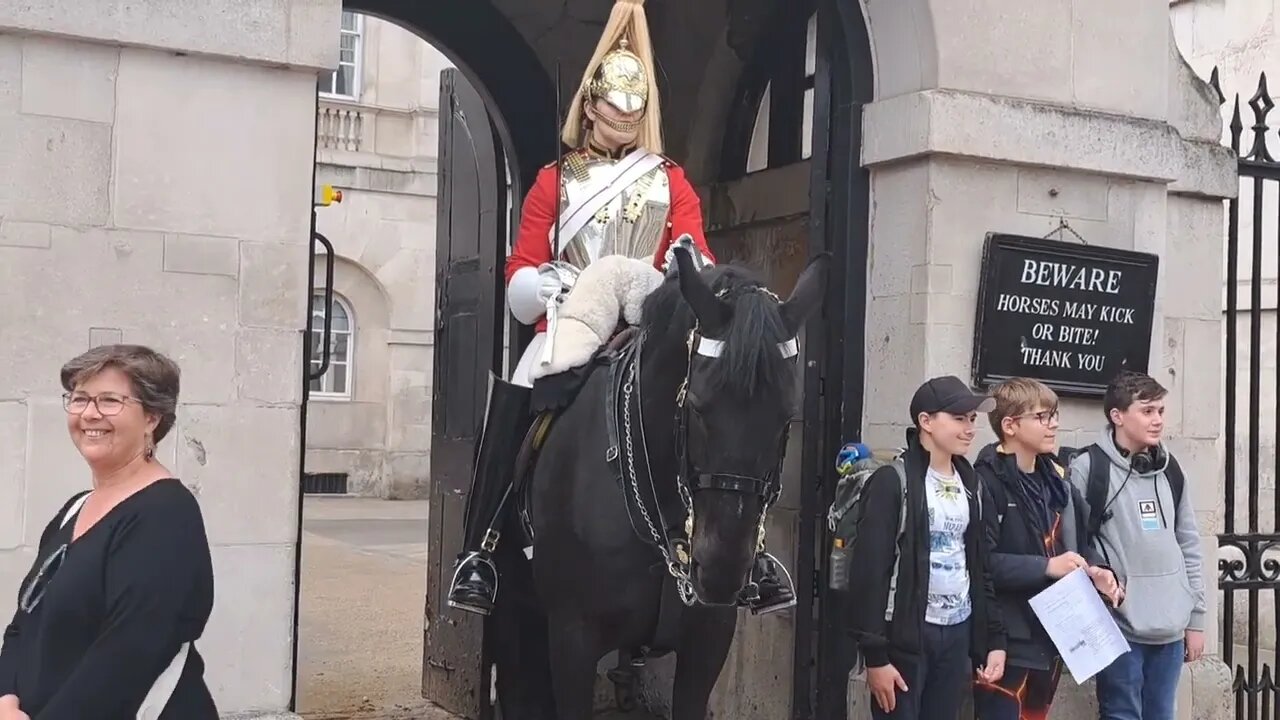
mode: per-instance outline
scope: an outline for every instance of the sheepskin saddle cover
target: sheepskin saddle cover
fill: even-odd
[[[620,318],[631,326],[639,323],[644,299],[664,282],[664,276],[648,262],[614,254],[597,260],[581,271],[572,290],[558,307],[554,336],[548,336],[546,342],[552,343],[552,360],[548,363],[538,362],[530,373],[532,379],[554,375],[586,364],[614,333]]]

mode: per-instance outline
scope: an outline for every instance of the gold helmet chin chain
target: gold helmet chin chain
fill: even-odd
[[[637,132],[640,129],[642,120],[627,121],[611,118],[601,113],[596,112],[595,117],[600,123],[618,132],[628,134]]]

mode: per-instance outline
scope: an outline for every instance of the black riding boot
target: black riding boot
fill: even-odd
[[[498,542],[503,521],[503,511],[511,492],[516,455],[533,419],[529,412],[530,389],[503,381],[495,377],[475,465],[475,470],[467,504],[464,533],[466,542],[456,565],[448,600],[448,606],[486,616],[492,611],[497,592],[498,574],[491,556]]]
[[[754,615],[762,615],[786,609],[794,606],[796,602],[789,575],[783,565],[769,553],[761,552],[756,557],[747,586],[742,592],[741,603],[749,608]],[[779,569],[784,577],[779,576]]]

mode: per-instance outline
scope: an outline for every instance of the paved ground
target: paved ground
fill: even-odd
[[[312,720],[383,719],[447,720],[453,717],[420,699],[422,651],[422,606],[425,594],[426,502],[388,502],[363,499],[319,496],[308,498],[305,504],[300,642],[299,713]]]
[[[309,720],[460,720],[420,698],[426,558],[426,503],[417,501],[392,502],[358,498],[310,496],[304,505],[303,567],[299,649],[299,713]],[[609,714],[597,720],[647,720],[653,716]]]

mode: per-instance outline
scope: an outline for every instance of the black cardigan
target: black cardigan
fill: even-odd
[[[200,510],[194,496],[175,478],[156,482],[124,500],[73,543],[74,518],[62,525],[63,515],[77,498],[68,501],[44,530],[35,564],[18,591],[30,585],[45,559],[64,544],[71,543],[38,604],[27,614],[20,607],[5,632],[0,658],[0,695],[17,694],[22,709],[34,720],[110,720],[133,717],[159,675],[172,661],[182,645],[200,638],[214,603],[211,556]],[[203,661],[192,645],[177,686],[160,717],[164,720],[217,720],[217,711],[203,679]]]
[[[901,484],[892,466],[881,467],[870,479],[866,499],[867,504],[852,551],[852,566],[863,583],[850,589],[853,634],[869,668],[892,663],[905,665],[919,659],[929,583],[929,534],[927,504],[924,487],[929,455],[919,442],[916,429],[907,432],[908,446],[904,457],[907,482],[907,508],[905,529],[899,550],[901,558],[892,623],[885,620],[901,502]],[[963,457],[955,456],[952,462],[969,494],[970,521],[965,533],[966,563],[970,577],[971,617],[971,655],[975,663],[984,666],[988,652],[1006,648],[1005,633],[987,564],[989,548],[982,515],[992,509],[979,503],[981,489],[971,464]]]

